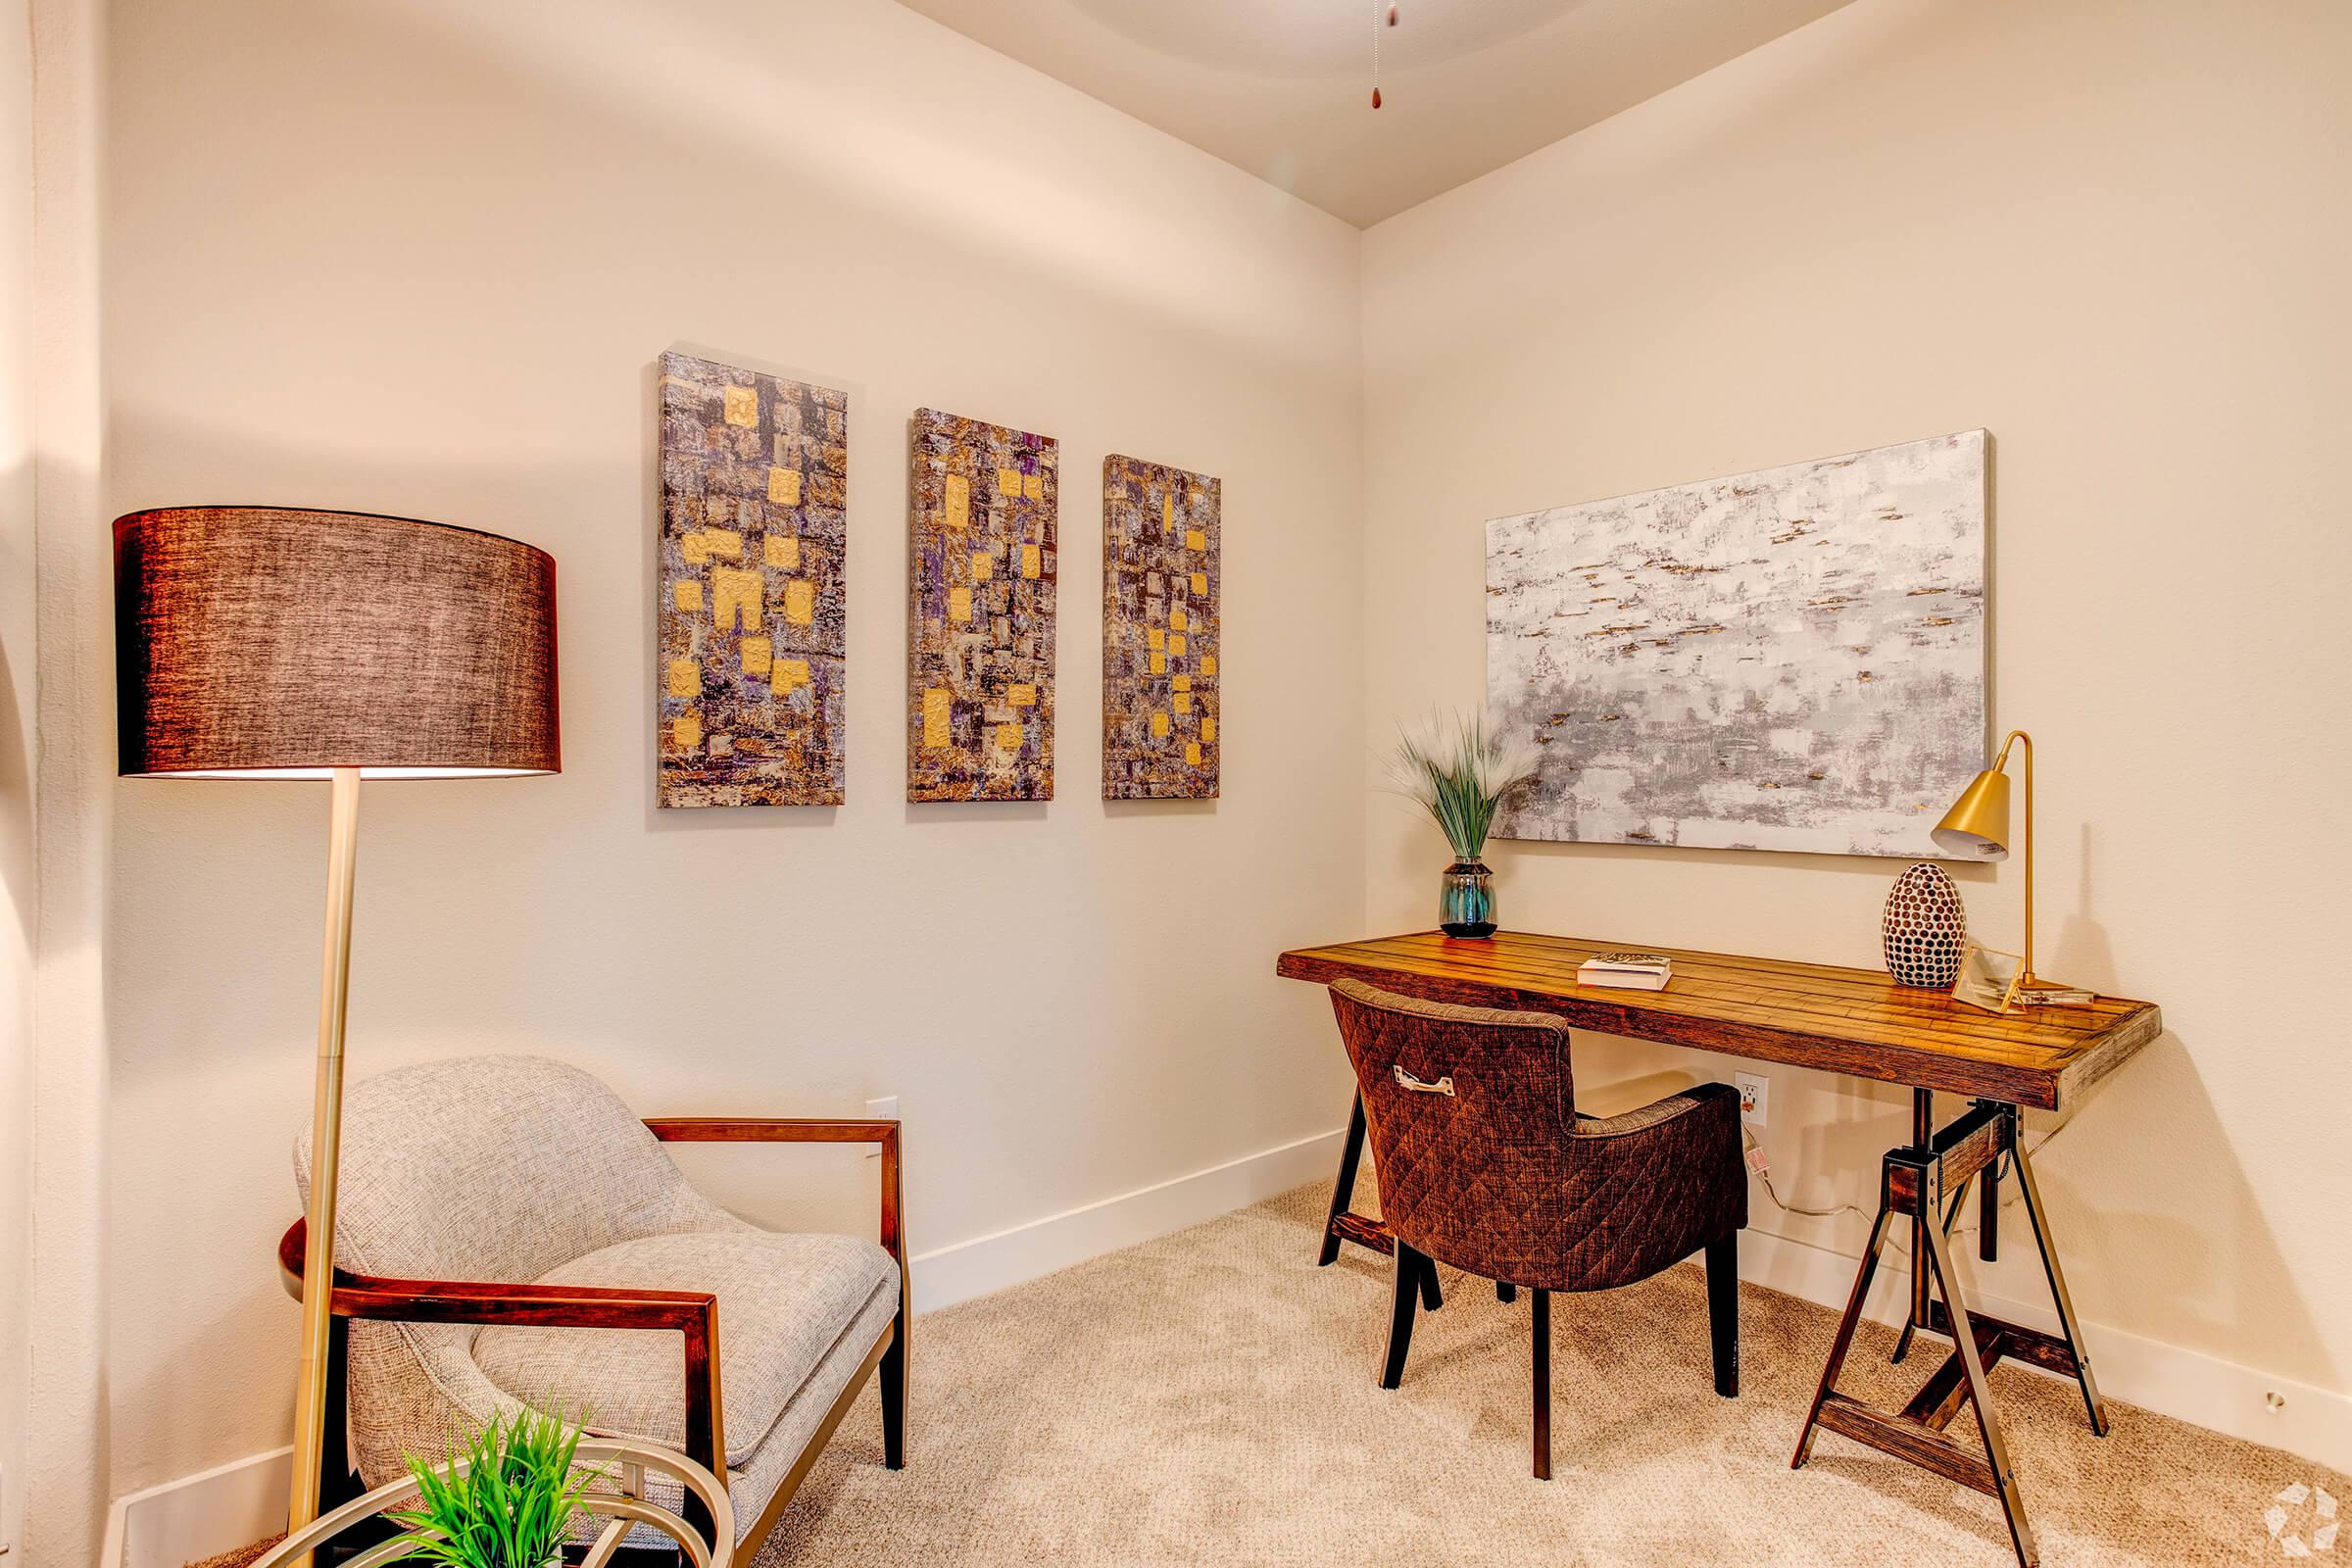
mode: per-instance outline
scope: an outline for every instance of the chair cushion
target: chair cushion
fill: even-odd
[[[843,1236],[732,1231],[652,1236],[601,1249],[542,1274],[539,1284],[710,1292],[717,1297],[722,1411],[729,1465],[738,1464],[755,1449],[843,1335],[879,1295],[898,1293],[898,1266],[875,1243]],[[685,1442],[683,1348],[678,1333],[638,1330],[492,1327],[475,1336],[473,1357],[490,1382],[515,1398],[574,1418],[597,1435],[636,1438],[682,1450]]]

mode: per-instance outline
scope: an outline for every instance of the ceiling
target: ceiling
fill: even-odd
[[[1364,227],[1652,96],[1838,8],[1846,0],[1397,0],[1398,26],[1381,25],[1390,0],[900,0],[905,5]],[[1377,33],[1384,107],[1371,109],[1372,54]]]

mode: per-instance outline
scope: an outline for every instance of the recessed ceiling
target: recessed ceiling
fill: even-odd
[[[902,0],[903,4],[1364,227],[1591,124],[1838,8],[1846,0],[1397,0],[1398,25],[1384,25],[1390,0]],[[1384,107],[1370,107],[1375,35]]]

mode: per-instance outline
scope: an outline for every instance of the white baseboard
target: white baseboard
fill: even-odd
[[[912,1290],[917,1315],[1028,1281],[1119,1249],[1155,1239],[1315,1181],[1328,1182],[1337,1164],[1342,1133],[1334,1130],[925,1253],[909,1259]]]
[[[1329,1181],[1342,1135],[1335,1130],[932,1251],[910,1260],[917,1312],[945,1307],[1189,1227],[1308,1183]],[[2103,1394],[2224,1434],[2278,1447],[2339,1471],[2352,1471],[2352,1397],[2090,1323],[2084,1328]],[[121,1498],[113,1506],[102,1568],[171,1568],[249,1543],[279,1530],[290,1474],[290,1449],[282,1447]],[[1844,1253],[1752,1229],[1741,1238],[1741,1274],[1746,1280],[1839,1310],[1849,1293],[1857,1261]],[[1885,1268],[1866,1309],[1884,1323],[1900,1321],[1906,1286],[1900,1268]],[[2044,1306],[1986,1296],[1984,1309],[2029,1326],[2055,1329],[2054,1315]]]
[[[2236,1438],[2279,1448],[2339,1471],[2352,1470],[2352,1396],[2276,1376],[2097,1323],[2084,1323],[2083,1332],[2101,1395]],[[1741,1238],[1741,1278],[1842,1311],[1858,1265],[1851,1255],[1750,1228]],[[1907,1274],[1899,1267],[1882,1267],[1865,1307],[1866,1315],[1887,1324],[1900,1324],[1907,1304]],[[2056,1312],[2047,1305],[1986,1295],[1980,1298],[1984,1310],[2029,1327],[2057,1332]]]
[[[112,1504],[100,1562],[103,1568],[175,1568],[241,1547],[284,1530],[292,1473],[290,1445],[121,1497]]]

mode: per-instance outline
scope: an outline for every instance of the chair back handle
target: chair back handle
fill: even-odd
[[[1443,1095],[1453,1098],[1455,1092],[1450,1074],[1444,1075],[1434,1082],[1425,1082],[1406,1070],[1401,1064],[1392,1064],[1395,1081],[1402,1088],[1411,1092]]]

